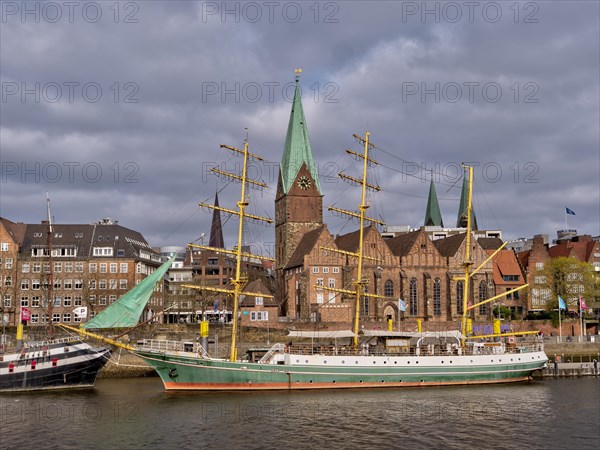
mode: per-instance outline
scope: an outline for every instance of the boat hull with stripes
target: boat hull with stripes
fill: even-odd
[[[206,358],[186,352],[156,352],[139,350],[135,352],[153,367],[161,378],[166,390],[276,390],[398,387],[501,383],[524,381],[529,380],[534,372],[546,367],[547,357],[543,351],[496,355],[399,356],[356,356],[285,354],[281,359],[265,363],[235,362]]]
[[[78,340],[57,340],[59,341],[28,344],[19,352],[3,355],[0,365],[0,392],[11,392],[62,389],[85,388],[93,387],[99,372],[111,356],[111,350],[104,347],[94,347],[85,342]]]

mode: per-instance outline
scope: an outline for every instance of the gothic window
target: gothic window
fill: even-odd
[[[434,279],[433,294],[433,301],[434,315],[437,316],[441,316],[441,282],[439,278]]]
[[[392,280],[387,280],[384,285],[384,296],[389,297],[394,297],[394,284]]]
[[[487,285],[486,283],[483,279],[479,284],[479,301],[482,301],[488,298],[487,291]],[[479,306],[479,314],[482,315],[487,315],[488,313],[488,304],[484,304]]]
[[[457,314],[463,314],[463,304],[464,286],[464,282],[462,281],[458,281],[456,285],[457,310]]]
[[[417,279],[413,277],[410,281],[409,292],[410,315],[415,316],[418,314],[418,300],[417,283]]]

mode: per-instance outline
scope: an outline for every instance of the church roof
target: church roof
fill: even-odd
[[[210,247],[219,248],[225,248],[221,219],[219,210],[213,210],[213,214],[210,232],[209,245]],[[219,206],[218,193],[215,194],[214,206]]]
[[[453,235],[446,238],[433,241],[434,244],[440,253],[444,257],[452,257],[456,254],[466,237],[466,233],[459,234]]]
[[[424,226],[438,226],[443,227],[443,221],[439,205],[434,183],[432,178],[430,185],[427,207],[426,211],[425,216]]]
[[[491,250],[495,251],[496,250],[500,247],[502,246],[503,242],[500,238],[494,237],[484,237],[477,239],[477,241],[484,250]]]
[[[316,243],[321,233],[325,228],[325,224],[320,226],[304,234],[301,239],[289,260],[285,267],[285,269],[301,266],[304,264],[304,256],[312,250]]]
[[[280,174],[284,193],[288,192],[302,165],[305,164],[311,175],[320,194],[321,191],[317,169],[314,162],[305,118],[301,98],[301,92],[298,84],[298,80],[296,80],[295,92],[288,127],[282,160],[280,166]]]
[[[417,230],[409,233],[401,234],[385,241],[390,249],[394,255],[399,256],[406,256],[410,251],[419,236],[422,232],[422,230]]]

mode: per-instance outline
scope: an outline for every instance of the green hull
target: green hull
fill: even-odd
[[[187,355],[138,351],[135,353],[147,362],[157,371],[167,390],[278,390],[415,386],[502,383],[528,380],[533,372],[546,366],[547,358],[543,352],[538,352],[519,355],[521,360],[516,362],[516,355],[489,356],[417,357],[372,357],[364,356],[347,358],[343,361],[348,367],[341,366],[342,361],[326,361],[321,360],[314,364],[267,364],[206,359]]]

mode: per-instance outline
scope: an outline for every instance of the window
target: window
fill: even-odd
[[[11,287],[12,285],[12,276],[5,276],[5,286],[7,287]]]
[[[116,290],[117,288],[117,280],[115,279],[110,279],[109,282],[109,289],[112,290]]]
[[[61,297],[57,296],[54,299],[53,307],[60,307],[62,303],[62,301]]]
[[[74,289],[77,290],[82,290],[83,288],[83,280],[81,279],[75,279],[74,284]]]
[[[316,283],[317,286],[323,286],[324,284],[324,279],[322,278],[317,278]]]
[[[59,273],[62,272],[62,262],[54,262],[54,271],[55,273]]]
[[[88,300],[90,305],[95,305],[96,303],[96,295],[89,295],[89,296]]]
[[[127,273],[128,271],[128,264],[126,263],[120,263],[120,273]]]
[[[12,299],[11,294],[8,293],[4,295],[4,307],[6,308],[10,308],[11,306],[11,301]]]
[[[322,273],[326,274],[329,273],[329,267],[323,267]]]
[[[331,288],[335,288],[336,280],[333,278],[329,278],[328,281],[328,287]]]
[[[118,264],[116,263],[110,263],[110,273],[117,273],[118,271]]]
[[[543,270],[544,268],[544,263],[542,262],[538,262],[535,264],[536,270]]]
[[[49,318],[48,314],[43,314],[42,318],[42,322],[44,323],[48,323],[49,319]]]
[[[74,306],[82,306],[82,297],[80,296],[75,296],[74,299]]]
[[[100,296],[99,297],[99,305],[101,306],[105,306],[107,303],[106,295],[102,295]]]
[[[13,258],[6,258],[5,263],[5,267],[6,269],[11,270],[13,265]]]
[[[384,284],[384,296],[389,297],[394,297],[394,284],[392,280],[387,280]]]
[[[462,281],[458,281],[456,286],[457,300],[456,299],[457,307],[457,314],[462,314],[463,312],[463,306],[464,286],[464,282]]]
[[[30,263],[28,262],[23,262],[22,265],[22,273],[29,273],[30,271]]]
[[[66,307],[71,307],[72,303],[72,297],[70,296],[65,296],[63,300],[63,305]]]
[[[89,280],[89,289],[91,290],[95,290],[97,286],[96,285],[96,280]]]
[[[328,292],[328,303],[335,303],[335,292]]]
[[[50,273],[50,263],[48,262],[44,262],[43,265],[43,269],[44,273]]]
[[[534,283],[537,284],[542,284],[546,282],[546,277],[544,276],[535,276],[534,279]]]
[[[97,271],[97,263],[89,263],[89,273],[96,273]]]
[[[29,279],[23,279],[21,282],[21,290],[29,290]]]
[[[9,247],[9,244],[6,242],[2,242],[1,245],[1,251],[5,252],[8,251]]]
[[[318,304],[322,304],[324,299],[323,297],[323,293],[317,293],[316,296],[316,301]]]
[[[410,281],[409,290],[409,299],[410,315],[415,316],[418,314],[418,298],[417,283],[417,279],[413,277]]]
[[[115,295],[109,295],[109,304],[110,304],[114,303],[117,299],[117,296]]]
[[[100,280],[99,281],[99,289],[106,289],[107,287],[107,281],[106,279],[102,279]]]
[[[33,279],[31,283],[32,284],[31,287],[32,290],[40,290],[40,280],[38,279]]]
[[[126,290],[127,289],[128,281],[127,279],[120,279],[119,282],[119,289],[124,290]]]
[[[71,262],[65,262],[64,264],[64,268],[66,273],[69,273],[73,271],[73,263]]]
[[[71,290],[73,286],[72,281],[71,279],[65,279],[63,285],[65,290]]]
[[[59,290],[61,289],[62,281],[61,279],[55,279],[53,285],[55,290]]]
[[[24,307],[28,307],[29,305],[29,297],[27,296],[22,296],[21,299],[21,306]]]
[[[34,307],[40,307],[40,296],[32,296],[31,301],[31,306]]]
[[[479,284],[479,301],[482,301],[488,298],[487,291],[487,287],[486,282],[482,280]],[[479,314],[482,315],[487,315],[488,313],[488,304],[484,304],[479,306]]]
[[[107,263],[100,263],[100,273],[107,273]]]
[[[433,312],[435,316],[441,316],[442,313],[441,308],[441,282],[439,278],[434,279],[433,292],[433,307],[434,311]]]
[[[84,272],[83,271],[83,262],[76,262],[75,265],[75,272],[80,273]]]
[[[111,247],[95,247],[93,250],[93,256],[113,256],[113,248]]]
[[[53,313],[52,317],[52,321],[53,323],[57,323],[60,322],[61,315],[59,314],[61,313]]]
[[[332,270],[333,273],[339,273],[340,268],[338,267],[333,267]]]
[[[313,267],[312,269],[312,273],[319,273],[319,267]]]
[[[71,313],[64,313],[63,316],[63,322],[71,322]]]
[[[267,321],[268,319],[268,312],[266,311],[251,311],[250,316],[250,320],[253,321]]]
[[[37,273],[41,273],[41,263],[39,262],[34,262],[32,268],[32,272]]]
[[[255,297],[255,306],[260,306],[264,304],[264,300],[263,297],[257,296],[259,297]]]
[[[502,277],[503,281],[508,281],[506,282],[515,281],[515,282],[519,281],[519,275],[503,275]]]
[[[31,323],[38,323],[39,321],[39,315],[38,313],[34,313],[29,317],[31,317],[30,322]]]

